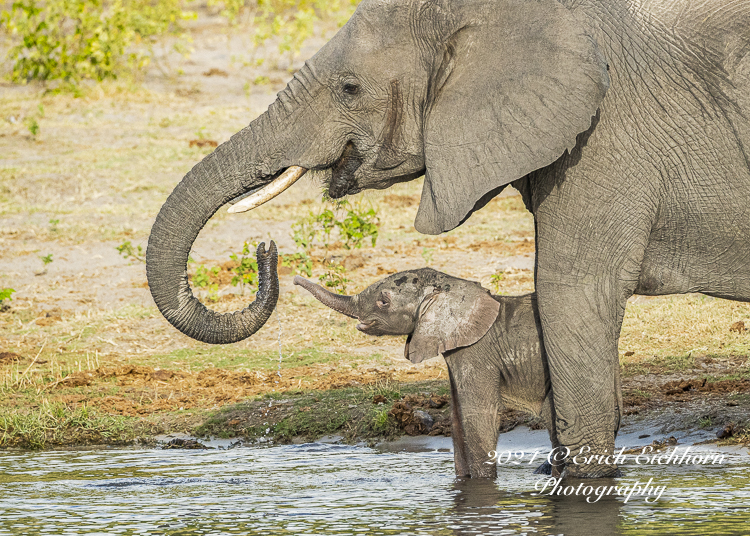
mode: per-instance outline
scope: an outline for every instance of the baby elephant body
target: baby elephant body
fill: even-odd
[[[452,420],[455,467],[457,476],[496,477],[496,467],[488,455],[496,449],[499,431],[499,412],[505,409],[519,409],[541,417],[554,439],[550,384],[535,294],[519,296],[494,296],[478,284],[425,268],[391,275],[354,296],[336,295],[298,276],[294,282],[310,291],[318,300],[341,313],[359,320],[357,329],[371,335],[408,335],[404,356],[416,363],[442,353],[448,365],[452,398]],[[557,471],[547,465],[546,470]]]

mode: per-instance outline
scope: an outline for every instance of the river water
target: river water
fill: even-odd
[[[603,483],[622,486],[637,481],[667,486],[658,500],[635,494],[626,501],[624,496],[605,495],[590,504],[584,495],[550,495],[548,490],[539,494],[540,482],[528,464],[499,466],[496,481],[458,480],[454,477],[452,453],[428,447],[419,452],[387,451],[359,446],[312,443],[299,445],[235,448],[224,450],[156,450],[118,449],[30,452],[0,452],[0,535],[59,534],[163,534],[186,535],[256,534],[271,535],[338,534],[385,534],[465,535],[486,534],[556,534],[594,536],[614,534],[750,534],[750,459],[746,449],[722,450],[723,462],[711,465],[637,465],[630,458],[624,467],[627,476]],[[692,447],[699,453],[720,453],[716,446]]]

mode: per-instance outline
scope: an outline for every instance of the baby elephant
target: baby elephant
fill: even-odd
[[[535,294],[519,296],[494,296],[477,283],[449,276],[428,268],[392,274],[353,297],[337,295],[297,275],[293,282],[308,290],[322,303],[343,314],[358,319],[357,329],[369,335],[408,335],[404,355],[415,364],[442,353],[448,365],[453,404],[452,421],[455,467],[457,476],[496,477],[496,466],[487,455],[496,449],[499,432],[498,412],[507,408],[523,410],[542,417],[549,431],[552,420],[550,383]],[[542,466],[548,471],[558,469]]]

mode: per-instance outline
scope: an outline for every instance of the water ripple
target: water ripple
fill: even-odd
[[[383,534],[451,535],[560,534],[572,535],[625,534],[661,534],[678,530],[680,534],[746,534],[750,518],[750,465],[747,454],[728,454],[725,464],[710,466],[628,466],[620,484],[652,479],[668,488],[659,502],[646,504],[643,499],[605,496],[592,505],[581,497],[540,495],[533,491],[538,479],[527,466],[500,467],[497,481],[455,480],[451,452],[383,453],[364,447],[311,443],[265,448],[237,448],[223,451],[125,450],[25,453],[0,453],[0,535],[43,534],[172,534],[176,535],[267,534]]]

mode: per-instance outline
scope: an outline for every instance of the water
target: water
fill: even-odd
[[[384,452],[364,447],[314,443],[302,445],[198,451],[156,450],[103,450],[0,453],[0,535],[55,534],[163,534],[186,535],[258,534],[269,535],[340,534],[422,534],[429,535],[526,534],[604,535],[613,534],[750,534],[750,458],[742,448],[726,453],[724,464],[709,466],[626,466],[627,476],[616,480],[621,483],[649,480],[668,487],[659,501],[651,505],[635,495],[626,503],[623,497],[606,496],[592,505],[580,496],[537,495],[533,488],[538,479],[527,465],[499,467],[497,481],[461,480],[454,479],[452,453],[433,450],[422,452]],[[715,452],[717,447],[703,448]]]

